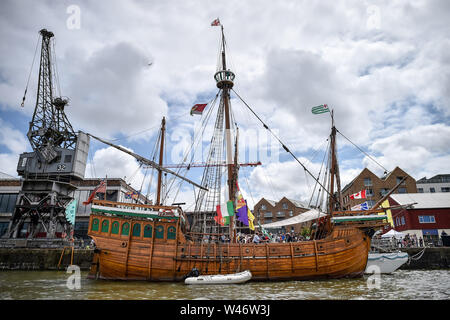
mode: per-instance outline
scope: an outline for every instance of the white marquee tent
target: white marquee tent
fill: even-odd
[[[381,236],[383,238],[390,238],[395,237],[397,239],[402,239],[405,235],[404,233],[398,232],[393,229],[390,230],[390,231],[386,233]]]

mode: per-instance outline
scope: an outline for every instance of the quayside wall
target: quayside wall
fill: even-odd
[[[0,270],[57,270],[59,262],[61,258],[60,270],[66,270],[71,260],[71,248],[66,248],[61,260],[62,248],[0,248]],[[400,269],[409,270],[432,269],[450,269],[450,247],[436,247],[434,248],[426,248],[423,253],[423,248],[402,248],[401,250],[408,253],[412,259],[407,263],[403,265]],[[81,270],[89,270],[93,258],[94,250],[90,249],[74,249],[73,260],[73,264],[79,266]]]
[[[63,255],[63,248],[50,248],[46,249],[34,248],[0,248],[0,270],[58,270],[58,266],[60,259],[62,260],[59,269],[62,270],[66,269],[70,265],[72,255],[71,248],[66,248]],[[93,256],[93,249],[74,249],[73,256],[73,264],[79,266],[81,270],[89,270]]]
[[[434,247],[428,248],[401,248],[401,251],[408,253],[410,257],[409,261],[400,267],[400,269],[407,270],[434,269],[450,269],[450,247]]]

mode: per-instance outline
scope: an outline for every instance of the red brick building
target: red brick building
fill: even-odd
[[[450,193],[414,193],[412,194],[393,194],[388,198],[390,206],[400,205],[404,206],[411,205],[405,208],[397,209],[392,209],[392,216],[395,230],[407,234],[416,235],[418,239],[421,237],[428,242],[432,241],[436,244],[443,230],[450,235]]]
[[[379,177],[366,168],[362,170],[360,174],[351,182],[342,189],[343,203],[344,210],[350,210],[354,206],[362,203],[367,202],[370,208],[393,188],[407,175],[407,178],[397,189],[394,193],[417,193],[416,180],[400,168],[396,167],[391,173],[384,177]],[[366,191],[366,199],[350,199],[350,195],[360,192],[365,189]]]
[[[283,220],[297,215],[304,212],[308,211],[307,204],[297,200],[289,199],[284,197],[277,202],[263,198],[256,203],[254,207],[253,213],[255,217],[254,225],[265,224]],[[286,231],[294,230],[296,232],[300,232],[302,225],[295,225],[293,226],[288,226]]]

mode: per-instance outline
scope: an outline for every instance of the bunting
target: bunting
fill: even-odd
[[[125,198],[128,199],[138,199],[140,193],[136,191],[127,191],[129,192],[125,193]]]

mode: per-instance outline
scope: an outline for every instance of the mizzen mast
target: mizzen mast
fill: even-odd
[[[164,148],[165,128],[165,117],[163,117],[161,125],[161,133],[160,146],[159,167],[160,168],[163,166],[163,158]],[[160,205],[161,203],[161,196],[162,176],[162,170],[158,169],[158,181],[157,190],[156,205]]]
[[[332,127],[330,137],[330,179],[329,192],[328,211],[329,215],[327,221],[327,231],[331,231],[331,219],[334,211],[341,210],[341,206],[342,200],[340,180],[339,169],[337,158],[336,139],[336,132],[337,130],[334,123],[334,113],[331,109],[331,113]],[[336,192],[334,191],[335,187],[336,183]]]

